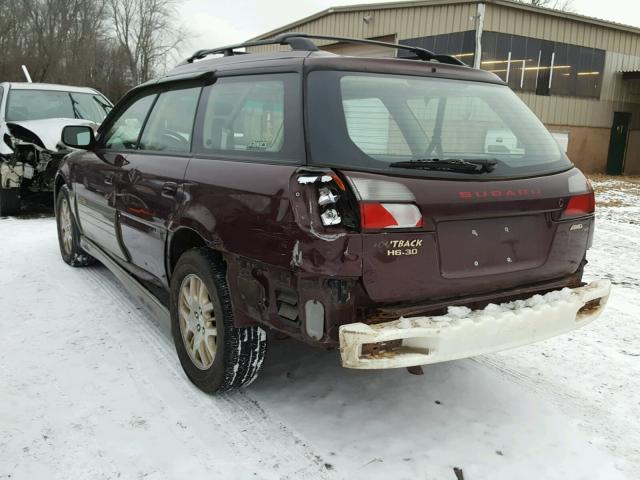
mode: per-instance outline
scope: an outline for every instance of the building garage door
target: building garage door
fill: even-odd
[[[349,56],[378,57],[395,57],[397,53],[395,49],[372,45],[364,45],[352,44],[341,42],[331,44],[322,46],[318,48],[332,53]],[[396,43],[395,34],[386,36],[371,38],[371,40],[374,40],[391,43]]]

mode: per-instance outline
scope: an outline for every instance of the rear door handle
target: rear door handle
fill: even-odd
[[[113,185],[113,182],[115,174],[114,173],[110,173],[110,174],[105,175],[104,179],[104,183],[107,185]]]
[[[173,182],[166,182],[163,184],[162,191],[162,195],[172,197],[176,195],[177,193],[178,187],[177,183]]]

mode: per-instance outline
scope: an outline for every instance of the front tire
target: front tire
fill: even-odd
[[[265,356],[267,344],[266,332],[259,326],[240,328],[234,327],[230,296],[224,266],[214,254],[206,248],[198,248],[187,251],[180,257],[171,279],[171,312],[172,332],[178,356],[185,373],[196,386],[207,393],[219,393],[251,384],[257,377]]]
[[[76,267],[87,266],[95,263],[95,259],[85,252],[80,245],[80,234],[71,210],[70,195],[67,187],[63,185],[57,195],[56,202],[56,219],[60,251],[63,261],[71,266]]]
[[[15,188],[11,188],[7,189],[3,188],[0,188],[0,216],[4,216],[15,215],[19,213],[20,209],[21,203],[19,195],[19,189]]]

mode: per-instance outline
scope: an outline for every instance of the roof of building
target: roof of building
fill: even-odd
[[[544,7],[534,6],[510,0],[409,0],[403,1],[390,2],[371,4],[362,4],[331,7],[253,38],[250,40],[256,40],[268,38],[274,35],[295,29],[302,24],[310,22],[335,13],[355,12],[364,10],[369,11],[444,5],[476,3],[491,4],[553,16],[575,21],[628,32],[640,35],[640,27],[632,26],[566,11],[562,11]]]

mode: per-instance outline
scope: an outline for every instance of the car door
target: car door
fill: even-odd
[[[98,141],[96,149],[82,154],[82,158],[76,163],[74,175],[78,219],[83,235],[97,244],[104,250],[120,259],[128,260],[116,230],[117,219],[115,191],[115,181],[122,167],[126,164],[128,154],[136,148],[142,127],[156,95],[143,94],[134,98],[123,107],[120,113],[116,115]]]
[[[160,92],[145,124],[138,150],[129,153],[116,180],[116,205],[121,239],[132,264],[148,272],[164,284],[166,279],[165,259],[165,246],[169,224],[183,197],[182,184],[190,156],[193,125],[201,87],[192,83],[172,86]]]

